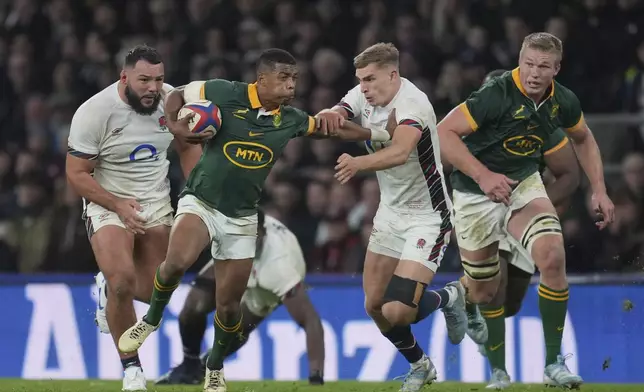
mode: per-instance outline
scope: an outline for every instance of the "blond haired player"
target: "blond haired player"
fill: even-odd
[[[563,332],[569,293],[565,270],[565,255],[560,223],[554,207],[548,197],[539,172],[541,149],[545,140],[559,128],[563,128],[571,139],[592,188],[593,207],[605,219],[597,225],[602,229],[614,219],[614,206],[606,193],[601,158],[597,144],[584,119],[579,101],[575,94],[554,80],[559,71],[563,51],[561,41],[549,33],[534,33],[525,37],[520,54],[519,67],[487,83],[446,116],[438,125],[443,157],[455,167],[451,180],[453,188],[454,220],[470,301],[481,304],[488,303],[495,295],[499,285],[499,242],[508,234],[532,257],[540,271],[539,304],[542,315],[546,347],[556,348],[547,351],[544,376],[552,385],[578,387],[582,382],[580,377],[571,373],[559,352]]]
[[[120,80],[93,96],[79,107],[73,117],[69,136],[66,169],[67,181],[84,200],[84,216],[88,235],[100,272],[96,278],[99,299],[95,318],[102,333],[111,333],[115,340],[136,321],[133,305],[134,299],[149,303],[152,292],[152,281],[157,267],[163,261],[168,243],[173,210],[170,204],[170,188],[167,176],[169,163],[165,156],[173,137],[166,127],[162,96],[172,87],[164,83],[164,67],[160,56],[154,48],[138,45],[126,54]],[[146,383],[137,352],[125,353],[121,351],[120,356],[124,371],[123,391],[146,390]]]
[[[392,140],[385,142],[365,142],[369,155],[354,157],[344,154],[338,160],[336,178],[344,184],[359,171],[376,171],[381,193],[381,202],[374,220],[374,226],[366,254],[363,278],[366,310],[381,331],[410,363],[411,368],[402,385],[400,391],[417,391],[436,378],[436,369],[415,340],[410,325],[424,319],[437,309],[442,309],[446,317],[449,337],[454,344],[460,343],[466,332],[466,318],[464,306],[464,290],[460,282],[454,282],[439,290],[427,292],[426,288],[433,278],[443,256],[451,232],[450,213],[451,204],[446,195],[436,129],[436,120],[433,108],[426,95],[413,84],[399,74],[399,53],[393,44],[379,43],[370,47],[355,57],[354,63],[359,84],[348,92],[339,104],[330,110],[339,113],[346,119],[351,119],[370,129],[388,129],[393,132]]]

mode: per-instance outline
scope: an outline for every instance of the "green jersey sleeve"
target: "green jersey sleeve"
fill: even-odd
[[[584,122],[583,114],[580,102],[577,96],[571,91],[565,88],[564,93],[559,101],[560,107],[560,118],[562,126],[567,132],[570,132],[578,130],[583,126]]]
[[[213,79],[207,81],[203,83],[200,93],[200,99],[204,100],[208,100],[218,105],[229,98],[231,94],[233,87],[233,83],[227,80],[221,79]]]
[[[558,128],[556,131],[549,135],[549,137],[544,141],[543,150],[543,155],[545,156],[553,153],[559,150],[565,146],[569,141],[568,137],[562,129]]]
[[[472,93],[464,102],[459,105],[459,109],[464,113],[473,131],[476,131],[488,124],[496,122],[500,118],[503,109],[504,91],[496,79],[485,84],[477,91]]]
[[[293,107],[295,117],[297,122],[296,127],[296,132],[293,137],[298,137],[311,135],[315,130],[315,119],[307,113]]]

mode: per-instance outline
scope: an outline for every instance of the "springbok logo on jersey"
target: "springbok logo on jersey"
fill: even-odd
[[[270,148],[259,143],[253,142],[231,141],[224,144],[223,149],[224,154],[230,162],[239,167],[247,169],[258,169],[263,168],[270,164],[273,160],[274,154]]]
[[[560,106],[558,104],[554,104],[552,107],[550,115],[550,118],[553,119],[556,117],[559,111]]]
[[[543,140],[539,137],[535,135],[529,134],[531,135],[523,135],[511,137],[503,141],[503,146],[506,151],[514,155],[521,156],[529,156],[535,153],[540,150],[543,145]]]

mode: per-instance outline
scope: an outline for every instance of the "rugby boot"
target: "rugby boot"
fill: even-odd
[[[106,280],[102,272],[100,272],[95,276],[95,280],[98,292],[98,296],[96,309],[95,314],[95,322],[99,329],[101,333],[108,334],[110,333],[109,326],[107,320],[106,314],[107,298],[107,287]]]
[[[565,361],[573,355],[568,353],[566,356],[559,355],[556,362],[547,366],[544,371],[544,385],[551,387],[561,387],[565,389],[578,389],[583,383],[583,379],[579,376],[572,373],[565,364]]]
[[[146,380],[142,368],[139,366],[131,366],[125,369],[124,374],[123,384],[122,391],[130,392],[139,391],[147,391],[146,384]]]
[[[123,333],[119,339],[118,343],[118,347],[121,352],[128,353],[134,352],[138,350],[148,336],[158,328],[161,322],[156,326],[149,324],[143,318]]]
[[[476,344],[481,345],[486,343],[488,338],[488,332],[487,325],[480,311],[478,306],[474,306],[475,312],[467,312],[467,334]]]
[[[403,383],[398,392],[418,392],[426,385],[432,384],[437,379],[437,371],[431,360],[425,354],[419,361],[411,365],[409,372],[404,377]],[[401,378],[399,376],[395,379]]]
[[[466,335],[468,322],[467,314],[465,310],[465,298],[466,292],[464,287],[459,280],[447,284],[446,286],[454,288],[458,296],[448,305],[441,309],[445,317],[449,340],[453,344],[460,344],[460,343]]]
[[[500,390],[508,388],[511,384],[510,378],[506,371],[499,369],[493,369],[489,384],[484,388],[490,389]]]

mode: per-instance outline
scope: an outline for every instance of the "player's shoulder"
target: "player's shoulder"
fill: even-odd
[[[118,81],[95,94],[80,105],[75,112],[73,118],[72,123],[82,123],[83,126],[87,123],[95,124],[100,123],[106,124],[108,120],[111,117],[119,110]]]
[[[293,106],[287,105],[283,105],[285,106],[282,106],[281,110],[283,117],[288,118],[300,120],[301,119],[308,118],[310,115],[306,112],[300,109]]]
[[[514,75],[514,71],[507,71],[502,74],[498,76],[492,78],[485,83],[480,87],[478,91],[484,91],[489,94],[497,95],[505,97],[513,88],[516,88],[516,76]]]
[[[290,233],[292,234],[290,230],[286,227],[287,226],[274,217],[269,215],[265,215],[265,227],[267,231],[278,232]]]
[[[99,116],[107,114],[113,109],[117,107],[118,101],[118,81],[98,92],[81,104],[75,113],[86,113],[90,112],[90,114]]]
[[[555,80],[553,82],[553,95],[556,102],[560,105],[579,105],[579,100],[577,96],[573,91],[562,84]]]
[[[413,83],[405,78],[402,78],[402,85],[401,89],[400,94],[396,100],[395,106],[396,108],[403,107],[421,108],[426,109],[430,108],[434,111],[428,96]]]

